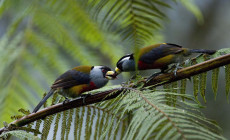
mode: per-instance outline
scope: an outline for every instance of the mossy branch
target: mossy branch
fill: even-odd
[[[118,96],[124,90],[128,90],[125,88],[120,87],[122,88],[117,88],[105,91],[99,92],[99,93],[88,96],[85,100],[85,105],[82,98],[76,99],[64,104],[62,103],[57,104],[46,108],[39,111],[35,113],[32,113],[17,120],[16,120],[9,124],[9,126],[0,129],[0,134],[5,131],[13,130],[15,128],[23,126],[37,120],[42,119],[50,115],[66,110],[87,105],[100,102],[106,100],[112,99]],[[145,83],[145,86],[150,86],[156,87],[164,84],[169,83],[183,79],[188,78],[197,74],[198,74],[217,68],[225,65],[230,64],[230,54],[226,54],[226,55],[221,56],[201,63],[188,67],[178,70],[176,76],[174,76],[174,73],[168,73],[160,75],[155,77],[147,83]],[[136,86],[131,84],[130,84],[129,87]],[[143,80],[139,82],[147,82]]]

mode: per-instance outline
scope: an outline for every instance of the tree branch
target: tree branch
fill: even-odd
[[[83,104],[83,98],[78,98],[70,101],[66,103],[59,103],[49,107],[43,109],[35,113],[32,113],[17,120],[11,123],[12,124],[16,125],[18,127],[22,126],[39,119],[43,119],[48,116],[51,115],[70,109],[79,107],[84,106],[95,103],[111,99],[116,97],[121,93],[123,89],[121,88],[116,88],[114,89],[105,91],[95,94],[87,96],[84,100],[85,100]]]
[[[174,73],[167,73],[160,75],[159,75],[155,77],[147,83],[146,82],[146,86],[154,85],[152,86],[155,87],[168,83],[169,83],[183,79],[188,78],[189,78],[192,76],[203,73],[204,72],[217,68],[225,65],[230,64],[230,54],[228,54],[212,59],[208,60],[198,64],[187,67],[184,68],[177,71],[176,76],[174,76]]]
[[[56,114],[56,113],[70,109],[87,105],[107,100],[112,99],[118,96],[123,90],[127,90],[127,89],[120,87],[122,88],[117,88],[101,92],[88,96],[85,100],[85,105],[82,98],[76,99],[64,104],[62,103],[57,104],[46,108],[39,111],[35,113],[32,113],[17,120],[16,120],[9,124],[10,127],[6,128],[5,127],[0,129],[0,134],[5,131],[9,131],[11,129],[7,129],[13,126],[20,127],[30,123],[37,120],[42,119],[50,115]],[[155,77],[147,83],[144,85],[146,86],[150,86],[151,84],[154,88],[155,87],[168,83],[191,77],[191,76],[205,72],[225,65],[230,64],[230,54],[226,54],[226,55],[221,56],[201,63],[188,67],[178,70],[176,76],[174,76],[174,73],[168,73],[160,75]],[[141,82],[147,82],[145,80]]]

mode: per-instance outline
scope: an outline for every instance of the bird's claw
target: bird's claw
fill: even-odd
[[[65,97],[65,101],[64,99],[63,104],[65,104],[71,101],[70,100],[70,99]]]
[[[80,96],[83,100],[83,104],[86,104],[85,99],[89,96],[91,96],[91,93],[87,93],[89,94],[83,94]]]
[[[179,67],[180,63],[177,63],[176,66],[175,70],[173,70],[174,76],[178,75],[177,74],[177,72],[178,70],[184,68],[180,66]]]
[[[176,68],[173,72],[175,77],[177,74],[177,69]]]

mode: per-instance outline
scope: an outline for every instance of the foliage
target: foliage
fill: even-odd
[[[165,92],[149,90],[147,86],[147,89],[137,89],[129,88],[117,97],[111,100],[87,106],[81,108],[77,108],[58,113],[32,123],[27,126],[33,129],[26,129],[26,130],[40,136],[37,131],[41,131],[41,139],[59,138],[64,139],[91,139],[89,138],[98,139],[150,139],[194,139],[226,139],[219,134],[221,130],[217,124],[211,120],[207,119],[199,110],[202,106],[190,96],[185,94],[179,94],[171,92]],[[52,102],[56,100],[57,96],[53,96]],[[180,100],[181,97],[185,98],[187,100]],[[52,123],[53,127],[50,127]],[[165,104],[167,103],[172,105]]]
[[[1,135],[0,134],[0,138],[8,138],[10,134],[10,136],[13,136],[20,139],[30,139],[37,140],[41,139],[37,136],[33,136],[35,135],[29,133],[22,130],[14,130],[16,131],[11,131],[4,133]]]
[[[88,65],[97,65],[113,63],[118,60],[121,53],[120,47],[117,40],[119,38],[112,34],[107,34],[100,30],[99,25],[92,20],[84,9],[80,8],[80,2],[76,1],[69,1],[64,3],[60,1],[52,1],[46,2],[34,1],[26,2],[22,0],[14,3],[14,1],[10,2],[6,1],[3,2],[3,8],[11,4],[11,8],[5,10],[4,14],[11,14],[13,19],[8,27],[7,32],[1,39],[1,74],[0,72],[1,79],[7,79],[1,82],[1,101],[2,101],[0,113],[0,120],[9,121],[9,116],[14,115],[18,108],[14,106],[27,107],[32,107],[38,102],[37,95],[41,95],[44,91],[45,87],[48,91],[47,85],[53,81],[57,75],[73,67],[81,64]],[[107,58],[109,60],[103,62],[103,58]],[[6,72],[10,74],[5,75]]]
[[[14,0],[10,1],[2,1],[0,7],[0,13],[2,18],[10,16],[9,24],[5,33],[0,39],[0,54],[1,58],[0,77],[2,80],[0,85],[1,91],[0,119],[9,122],[11,116],[15,115],[19,107],[22,108],[32,108],[38,101],[37,96],[42,94],[47,87],[55,78],[59,74],[77,65],[99,65],[101,64],[114,66],[117,60],[124,54],[122,50],[138,52],[139,47],[163,41],[158,39],[163,38],[159,32],[162,20],[166,18],[164,10],[170,7],[170,3],[163,2],[159,0],[129,0],[125,1],[109,0],[76,0],[62,1],[52,0],[48,1],[44,0],[25,1],[21,0]],[[20,138],[32,138],[31,133],[33,132],[36,139],[37,129],[42,133],[41,138],[45,139],[48,137],[67,139],[70,137],[74,137],[78,139],[103,138],[103,139],[110,138],[116,139],[117,135],[125,139],[131,139],[135,138],[146,139],[150,138],[159,139],[166,139],[170,138],[179,139],[224,139],[219,132],[220,128],[214,123],[199,112],[200,105],[189,96],[185,94],[186,84],[186,79],[181,82],[182,88],[180,90],[182,94],[178,94],[176,89],[178,84],[167,85],[165,92],[151,90],[129,89],[120,96],[112,100],[89,106],[69,110],[47,117],[43,120],[39,120],[27,126],[28,134],[24,131],[11,131],[7,133]],[[196,98],[199,87],[204,99],[204,91],[206,84],[206,74],[202,74],[200,83],[198,83],[198,77],[193,77],[194,93]],[[202,19],[201,15],[196,6],[189,1],[181,0],[181,2],[197,16],[198,20]],[[230,84],[229,73],[229,65],[225,67],[226,73],[226,95],[228,96]],[[217,88],[218,70],[214,70],[212,78],[213,80],[213,89],[216,94]],[[181,97],[185,101],[180,101],[177,97]],[[8,134],[4,132],[4,137]],[[30,132],[31,128],[35,130]],[[56,95],[53,100],[56,100]]]

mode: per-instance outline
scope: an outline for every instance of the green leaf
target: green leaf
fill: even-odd
[[[218,78],[219,72],[219,68],[217,68],[213,70],[212,73],[212,88],[215,96],[215,100],[216,98],[218,86]]]
[[[181,82],[180,90],[180,94],[185,94],[186,92],[187,79],[182,79]],[[184,102],[184,97],[182,95],[182,99]]]
[[[90,139],[90,135],[86,135],[89,134],[90,125],[91,113],[91,108],[88,108],[87,106],[87,115],[85,125],[84,129],[85,128],[84,132],[85,130],[85,134],[84,139]]]
[[[24,139],[28,139],[39,140],[40,138],[31,134],[31,133],[26,132],[22,130],[15,130],[13,131],[9,131],[1,134],[0,137],[1,138],[8,139],[10,135],[17,137],[15,138]]]
[[[11,121],[9,116],[20,116],[16,114],[19,107],[30,109],[40,100],[40,95],[48,90],[50,86],[57,76],[77,65],[114,65],[117,61],[125,52],[125,50],[137,53],[141,47],[154,42],[159,42],[164,39],[160,32],[162,22],[166,17],[165,8],[169,8],[171,3],[165,2],[158,0],[147,0],[143,1],[137,0],[118,1],[112,0],[71,0],[64,2],[55,0],[45,1],[41,1],[37,0],[25,3],[24,1],[12,0],[12,1],[0,1],[0,13],[2,18],[7,17],[13,19],[9,24],[7,30],[0,39],[0,78],[3,79],[0,84],[1,90],[0,120]],[[25,130],[19,133],[12,131],[8,132],[19,137],[31,139],[41,137],[45,139],[51,131],[53,134],[53,139],[57,139],[58,132],[63,140],[68,138],[74,128],[73,136],[77,139],[88,138],[86,139],[94,138],[115,139],[117,135],[131,139],[135,138],[146,139],[180,139],[184,137],[187,139],[224,139],[219,132],[219,127],[213,122],[205,117],[200,113],[199,108],[203,108],[193,98],[185,94],[181,95],[176,93],[180,89],[176,83],[165,86],[165,92],[158,90],[134,89],[126,91],[115,99],[92,105],[62,112],[30,124],[25,127],[15,128]],[[200,14],[196,6],[190,1],[182,1],[198,18]],[[229,91],[229,65],[226,69],[226,92],[227,98]],[[194,76],[193,78],[194,93],[198,93],[199,78]],[[57,95],[54,95],[44,106],[49,106],[56,103]],[[230,49],[222,49],[213,55],[214,57],[219,56],[230,51]],[[183,102],[177,99],[178,96],[184,99]],[[186,83],[182,82],[182,86],[185,90]],[[43,134],[38,133],[41,126]],[[32,133],[37,137],[30,137]],[[8,131],[0,136],[7,135]],[[100,89],[96,91],[102,91],[106,89]],[[185,92],[181,88],[181,94]],[[30,131],[31,127],[36,131]],[[205,84],[201,84],[202,89]],[[114,87],[106,87],[109,89]]]
[[[80,116],[79,114],[79,110],[80,112],[79,108],[76,108],[74,114],[75,114],[74,117],[75,115],[74,126],[74,138],[77,139],[80,134],[78,133],[79,129],[78,130],[79,126],[78,128],[79,122],[78,124]]]
[[[58,129],[59,123],[61,117],[61,113],[58,113],[56,116],[54,126],[53,139],[54,140],[56,139]]]
[[[63,111],[62,114],[62,119],[61,132],[61,139],[64,140],[66,132],[67,124],[66,124],[69,112],[69,110],[65,110],[67,111]]]
[[[199,83],[200,88],[200,92],[203,99],[206,104],[205,94],[206,90],[206,85],[207,81],[206,83],[207,79],[207,72],[205,72],[199,75],[199,77],[200,85]]]
[[[53,122],[54,118],[55,115],[51,115],[51,116],[46,117],[43,125],[42,134],[43,134],[41,138],[42,139],[47,139],[49,132],[49,131],[51,127],[51,123]]]
[[[70,128],[72,124],[73,117],[74,115],[73,116],[74,112],[74,111],[75,110],[71,109],[69,111],[67,125],[66,123],[67,127],[66,125],[66,131],[65,129],[66,133],[66,138],[64,139],[68,140],[69,138]]]
[[[136,0],[132,1],[130,0],[122,2],[118,1],[110,1],[104,0],[100,2],[95,10],[95,15],[99,15],[96,17],[98,17],[102,16],[105,12],[104,18],[102,20],[102,26],[105,27],[108,25],[109,29],[115,29],[115,31],[115,32],[120,31],[117,33],[120,33],[123,38],[122,40],[131,42],[130,43],[130,44],[134,50],[135,51],[140,48],[140,47],[143,43],[144,42],[149,40],[154,34],[153,34],[160,26],[156,19],[158,18],[162,19],[166,17],[165,16],[158,8],[155,7],[169,7],[169,5],[163,2],[155,1],[157,2],[148,1],[150,0],[144,1],[140,1]],[[116,25],[121,25],[119,30],[116,30],[117,29],[113,26],[118,26]],[[103,3],[104,4],[106,8],[102,8]],[[150,25],[151,26],[146,26],[146,24]]]

